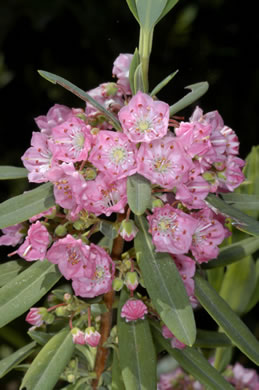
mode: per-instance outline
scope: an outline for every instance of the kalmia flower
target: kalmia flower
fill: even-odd
[[[75,327],[71,329],[71,332],[74,345],[75,344],[85,345],[86,343],[85,337],[85,333],[78,328]]]
[[[72,110],[68,107],[63,105],[55,104],[54,106],[50,108],[46,115],[42,115],[35,118],[35,121],[42,133],[47,134],[45,135],[50,136],[52,132],[53,127],[54,127],[60,124],[68,119],[72,114]]]
[[[91,346],[92,347],[97,347],[99,343],[101,336],[99,332],[94,329],[96,328],[92,327],[87,327],[85,331],[85,343]]]
[[[50,243],[50,236],[46,227],[38,221],[31,225],[27,233],[27,236],[23,244],[18,248],[17,253],[23,258],[28,261],[41,260],[45,259],[47,249]]]
[[[196,268],[195,261],[189,257],[184,255],[171,255],[177,267],[184,284],[188,295],[189,297],[193,297],[194,295],[194,282],[193,277],[195,273]]]
[[[32,307],[29,311],[25,319],[25,321],[34,326],[37,327],[41,326],[44,323],[43,316],[47,314],[47,309],[43,307],[39,308],[36,307]]]
[[[16,224],[2,229],[2,231],[3,235],[0,238],[0,245],[15,246],[21,242],[24,236],[24,234],[20,232],[23,228],[23,225],[21,224]]]
[[[123,306],[121,310],[121,318],[125,318],[126,322],[135,321],[138,319],[144,319],[145,314],[149,313],[147,307],[141,300],[137,299],[129,299]]]
[[[126,220],[126,219],[122,221],[119,229],[119,233],[124,240],[127,241],[132,241],[135,237],[138,231],[138,229],[132,220]]]
[[[113,76],[116,76],[118,79],[117,83],[121,88],[124,93],[129,95],[131,94],[131,90],[129,80],[129,72],[130,66],[133,56],[132,54],[120,54],[116,59],[114,62],[112,72]]]
[[[149,230],[152,235],[152,240],[158,252],[168,252],[174,254],[183,254],[188,252],[190,248],[192,240],[192,236],[198,226],[198,222],[191,216],[180,210],[174,208],[167,203],[164,207],[156,208],[153,214],[147,217],[150,228]]]
[[[125,276],[125,284],[130,291],[134,291],[138,286],[139,282],[138,276],[136,271],[130,271],[132,272],[127,272]]]
[[[128,136],[129,140],[135,143],[142,142],[149,142],[166,135],[168,129],[169,113],[169,105],[161,101],[155,101],[148,95],[139,91],[133,97],[128,104],[119,111],[118,116],[122,126],[124,133]]]
[[[169,339],[170,339],[171,344],[172,348],[180,349],[180,350],[185,348],[186,345],[178,340],[174,335],[169,329],[167,326],[163,325],[162,328],[162,334],[164,338]]]

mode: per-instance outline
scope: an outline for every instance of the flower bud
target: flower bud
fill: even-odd
[[[122,221],[120,226],[119,233],[123,239],[127,241],[131,241],[136,235],[138,231],[138,229],[132,220],[126,220],[126,219]]]
[[[44,317],[47,313],[47,309],[43,307],[41,308],[32,307],[26,317],[25,320],[30,324],[37,327],[41,326],[43,324],[44,320],[43,315]]]
[[[61,307],[57,307],[55,311],[55,313],[58,317],[61,316],[65,316],[67,313],[67,308],[63,306],[59,306]]]
[[[119,278],[115,278],[112,283],[113,290],[116,291],[120,291],[122,289],[123,285],[123,280]]]
[[[65,293],[64,296],[64,301],[66,302],[70,301],[72,297],[71,294],[67,293]]]
[[[136,319],[144,319],[145,314],[149,313],[148,312],[147,306],[140,300],[136,299],[129,299],[123,306],[121,312],[121,318],[125,318],[126,322],[138,320]]]
[[[85,331],[85,340],[86,344],[90,345],[92,347],[96,347],[99,343],[101,337],[100,333],[96,331],[94,327],[87,327]]]
[[[73,342],[74,344],[78,344],[82,345],[86,344],[85,337],[85,333],[80,330],[80,329],[75,327],[71,329],[72,339],[73,337]]]
[[[152,202],[152,210],[158,207],[163,207],[164,205],[163,201],[160,199],[153,199]]]
[[[46,324],[52,324],[54,322],[55,318],[56,317],[52,314],[50,313],[47,313],[44,317],[44,322],[45,320]]]
[[[139,282],[137,272],[133,271],[135,272],[127,272],[125,278],[125,284],[130,291],[134,291],[137,287]]]
[[[71,374],[68,374],[66,380],[70,383],[74,383],[75,379],[75,375]]]
[[[54,233],[55,233],[56,236],[61,237],[65,236],[67,234],[67,230],[65,225],[61,225],[61,224],[57,226]]]

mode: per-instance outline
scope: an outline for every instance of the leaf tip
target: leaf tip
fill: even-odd
[[[40,75],[40,76],[44,78],[48,81],[54,84],[56,84],[56,81],[51,77],[51,73],[41,70],[37,70],[37,71]]]

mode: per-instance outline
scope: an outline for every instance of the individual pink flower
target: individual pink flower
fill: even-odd
[[[88,211],[97,215],[104,214],[109,217],[113,212],[122,213],[124,212],[124,209],[127,203],[127,199],[126,178],[121,179],[114,182],[111,182],[108,177],[104,174],[100,173],[95,180],[89,181],[80,195],[82,207]]]
[[[125,94],[131,94],[131,90],[129,80],[129,72],[130,66],[133,56],[132,54],[125,53],[123,53],[118,56],[114,62],[112,72],[113,76],[116,76],[118,79],[117,83],[122,89]]]
[[[187,155],[177,138],[172,136],[166,136],[166,137],[155,140],[149,143],[142,143],[138,152],[137,159],[138,169],[138,173],[149,179],[153,184],[157,184],[164,188],[171,189],[175,186],[184,181],[187,181],[189,171],[193,166],[191,158]]]
[[[188,252],[190,248],[192,240],[192,236],[199,222],[189,215],[180,210],[174,208],[167,203],[164,207],[156,208],[153,214],[147,217],[150,229],[149,230],[152,235],[152,240],[158,252],[168,252],[174,254],[183,254]]]
[[[87,328],[86,328],[84,336],[85,338],[85,343],[91,346],[92,347],[97,347],[100,341],[101,335],[98,331],[96,331],[94,327],[89,327]]]
[[[114,276],[115,266],[111,258],[106,251],[102,248],[96,245],[91,243],[89,250],[89,257],[91,261],[94,261],[95,267],[95,271],[91,277],[72,277],[72,286],[75,292],[75,295],[83,297],[90,298],[106,293],[112,289],[112,283]]]
[[[35,222],[37,220],[42,218],[43,217],[47,218],[50,217],[54,217],[56,213],[56,206],[52,206],[54,207],[51,207],[47,210],[34,216],[29,219],[30,222]]]
[[[191,216],[197,220],[198,224],[193,235],[191,247],[192,254],[199,263],[206,262],[218,256],[219,250],[218,245],[224,240],[225,236],[225,230],[223,226],[215,217],[213,211],[208,208],[205,208],[196,213],[192,213]]]
[[[67,162],[75,162],[79,161],[86,160],[88,156],[88,153],[91,147],[92,137],[90,132],[91,128],[90,126],[85,124],[84,121],[72,115],[69,119],[59,125],[55,126],[52,130],[52,142],[50,145],[53,155],[55,159]]]
[[[125,241],[132,241],[135,237],[138,231],[138,229],[134,223],[133,220],[128,220],[126,219],[122,221],[119,229],[119,233],[121,236]]]
[[[31,143],[32,146],[28,149],[21,158],[26,169],[29,171],[28,178],[30,182],[40,183],[48,181],[47,174],[51,167],[57,163],[53,160],[53,156],[49,146],[49,141],[47,135],[39,132],[33,132]]]
[[[71,329],[71,331],[73,342],[74,344],[85,345],[86,343],[85,337],[85,333],[78,328],[76,327],[75,327]]]
[[[45,259],[47,249],[50,243],[50,236],[46,227],[38,221],[31,225],[27,233],[27,236],[23,244],[18,248],[17,253],[23,258],[28,261],[41,260]]]
[[[210,191],[210,184],[201,176],[199,175],[195,177],[191,177],[188,181],[183,184],[178,185],[176,188],[176,193],[175,198],[180,201],[189,209],[197,209],[202,208],[206,205],[204,201]]]
[[[52,131],[52,128],[60,124],[65,121],[72,115],[72,111],[70,108],[63,105],[56,104],[48,110],[46,117],[44,114],[35,118],[35,121],[42,133],[46,134],[46,135],[50,136]]]
[[[112,181],[117,180],[132,175],[137,171],[136,156],[137,149],[135,145],[129,141],[127,136],[121,133],[103,130],[99,132],[96,137],[95,144],[92,149],[89,157],[89,161],[102,172],[111,178]]]
[[[119,111],[118,116],[124,132],[132,142],[136,143],[141,142],[149,142],[162,137],[166,135],[168,129],[169,113],[169,105],[161,101],[155,101],[148,95],[140,91],[135,94],[127,106],[125,106]]]
[[[55,264],[58,264],[59,269],[63,276],[67,279],[72,279],[82,277],[87,277],[92,278],[96,271],[95,255],[90,246],[83,243],[81,239],[76,239],[69,234],[64,238],[60,239],[55,242],[48,251],[46,257],[49,261]]]
[[[16,224],[2,229],[2,231],[3,235],[0,238],[0,245],[12,246],[16,246],[17,244],[21,243],[22,239],[23,239],[24,235],[21,231],[23,229],[23,225],[21,224]]]
[[[217,172],[217,176],[219,187],[219,191],[234,191],[234,189],[238,187],[245,179],[245,177],[241,169],[245,165],[245,161],[235,156],[231,155],[229,155],[226,160],[226,168],[222,171]]]
[[[241,364],[237,362],[233,367],[230,366],[227,371],[231,369],[232,373],[233,374],[226,378],[231,384],[235,386],[236,389],[253,390],[259,390],[259,377],[257,373],[254,369],[250,369],[244,368]]]
[[[125,318],[126,322],[135,321],[139,319],[144,319],[145,314],[149,313],[147,307],[141,300],[137,299],[130,299],[126,301],[121,310],[121,318]]]
[[[237,155],[239,152],[239,141],[237,136],[235,132],[230,128],[226,126],[224,126],[220,131],[220,132],[226,139],[226,154],[229,155]]]
[[[194,282],[193,277],[195,273],[196,267],[195,261],[189,257],[184,255],[171,255],[177,267],[184,284],[187,292],[188,296],[191,297],[194,295]]]
[[[176,369],[167,373],[160,374],[157,390],[205,390],[204,386],[199,382],[194,380],[194,378],[190,375],[186,374],[180,367],[177,367]]]
[[[29,311],[25,319],[25,321],[34,326],[37,327],[41,326],[44,322],[43,317],[43,315],[47,313],[47,309],[43,307],[39,308],[35,307],[32,307]]]
[[[170,339],[171,344],[172,348],[180,349],[180,350],[185,348],[186,345],[178,340],[174,335],[165,324],[164,326],[163,324],[162,329],[162,334],[164,338],[169,339]]]

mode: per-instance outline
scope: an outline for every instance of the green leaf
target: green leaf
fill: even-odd
[[[196,335],[196,328],[193,313],[186,290],[172,257],[167,253],[162,253],[156,252],[152,243],[151,237],[148,232],[148,226],[144,217],[136,217],[137,224],[140,229],[135,239],[135,245],[136,253],[139,264],[144,280],[145,285],[154,306],[167,326],[180,341],[188,345],[193,345]]]
[[[198,82],[200,83],[193,84],[186,87],[185,88],[185,89],[189,89],[192,91],[189,93],[172,106],[170,106],[170,116],[172,116],[181,110],[185,108],[190,105],[206,93],[209,87],[209,86],[208,82]]]
[[[236,208],[240,210],[246,211],[247,210],[254,210],[258,211],[259,209],[259,196],[257,195],[251,195],[243,193],[228,193],[224,194],[221,194],[221,196],[227,204],[232,205]]]
[[[221,214],[231,217],[234,221],[233,224],[234,224],[236,228],[251,235],[258,236],[259,234],[259,222],[231,206],[219,197],[213,194],[209,194],[206,199],[207,202],[215,208],[219,210]]]
[[[156,94],[170,82],[178,72],[178,70],[176,70],[176,71],[172,73],[164,79],[154,88],[150,94],[152,96],[156,95]]]
[[[212,390],[233,390],[233,388],[219,373],[207,360],[206,358],[193,347],[185,347],[182,351],[171,347],[170,341],[166,339],[162,336],[161,331],[158,324],[152,321],[152,332],[154,336],[168,353],[176,360],[177,360],[181,367],[203,384],[207,389]]]
[[[126,390],[152,390],[156,390],[157,386],[156,375],[156,355],[150,330],[148,321],[147,319],[129,322],[127,323],[120,315],[122,306],[129,297],[129,296],[123,288],[121,294],[118,312],[118,320],[117,320],[119,344],[119,360],[123,379]]]
[[[139,22],[144,31],[151,31],[155,25],[161,15],[167,4],[167,0],[135,0],[135,2],[137,10]]]
[[[70,360],[74,350],[74,346],[70,330],[63,330],[57,334],[49,340],[49,341],[41,350],[30,366],[23,379],[20,389],[33,390],[51,390],[53,389],[61,374]]]
[[[135,95],[137,91],[135,89],[134,78],[135,72],[137,68],[140,63],[139,55],[137,47],[134,52],[133,58],[132,58],[129,70],[129,80],[132,93],[132,95]]]
[[[209,284],[206,280],[205,280],[196,272],[195,279],[195,295],[201,304],[232,341],[246,356],[256,364],[259,365],[259,343],[247,327],[233,311],[230,307],[217,293]]]
[[[237,263],[232,264],[228,266],[221,286],[220,292],[220,296],[230,305],[231,309],[235,311],[238,315],[242,315],[245,312],[251,298],[254,290],[256,286],[256,272],[254,260],[251,256],[248,256],[243,259]]]
[[[142,64],[139,64],[136,69],[134,75],[134,90],[136,94],[139,91],[145,92],[145,88],[143,78],[143,73]]]
[[[156,24],[173,8],[178,2],[180,0],[168,0],[166,5],[163,11],[160,16],[156,22]]]
[[[100,230],[103,235],[107,237],[111,240],[112,240],[118,236],[118,232],[116,228],[112,222],[103,220],[100,223]]]
[[[100,104],[84,91],[65,79],[57,75],[42,70],[38,70],[38,72],[42,77],[46,79],[50,82],[61,86],[69,91],[84,101],[85,101],[91,104],[107,118],[109,122],[113,125],[116,130],[121,131],[122,131],[120,124],[116,117],[110,112],[105,109],[105,107]]]
[[[24,261],[25,260],[17,259],[19,260],[14,260],[8,261],[2,264],[0,264],[0,287],[4,286],[7,283],[12,280],[29,266],[28,262]]]
[[[210,269],[218,267],[222,267],[238,261],[247,256],[251,255],[259,249],[259,237],[250,237],[245,239],[244,239],[237,242],[228,246],[221,248],[218,258],[210,261],[207,263],[202,265],[202,268],[206,269]]]
[[[46,344],[54,335],[54,333],[47,333],[42,331],[36,330],[30,330],[29,329],[28,334],[32,339],[33,340],[38,343],[38,344],[42,346]]]
[[[224,276],[224,267],[218,267],[216,268],[215,268],[207,270],[207,272],[208,280],[211,286],[218,292],[220,291],[221,286]]]
[[[139,23],[138,13],[137,12],[136,1],[134,0],[126,0],[129,8],[133,15],[136,19],[138,22]]]
[[[108,249],[109,253],[113,252],[112,251],[113,243],[113,239],[111,239],[106,236],[104,236],[98,243],[98,245],[105,249]]]
[[[0,166],[0,180],[10,180],[14,179],[27,178],[28,172],[25,168],[9,166]]]
[[[134,214],[138,215],[142,215],[150,204],[151,194],[151,185],[149,181],[138,173],[128,177],[127,182],[127,193],[128,203],[130,208]]]
[[[250,301],[246,309],[246,312],[249,312],[259,301],[259,259],[257,259],[256,264],[256,285],[252,295],[250,299]]]
[[[36,346],[36,342],[32,342],[21,348],[12,354],[8,356],[0,361],[0,378],[1,378],[14,368],[21,362],[24,360],[32,353]]]
[[[223,333],[218,332],[214,331],[209,331],[197,329],[197,337],[195,342],[194,347],[201,348],[211,348],[213,349],[219,347],[233,346],[229,338]]]
[[[56,266],[45,260],[43,261],[37,261],[26,270],[20,274],[0,289],[0,327],[5,325],[22,314],[35,304],[36,302],[46,294],[61,277],[61,275]]]
[[[0,204],[0,229],[22,222],[28,219],[37,214],[47,210],[51,207],[55,205],[55,200],[53,194],[53,187],[52,183],[46,183],[30,191],[28,191],[22,194],[9,199],[6,201]]]
[[[124,382],[123,381],[122,377],[120,364],[117,350],[114,349],[113,352],[112,374],[112,390],[125,390]]]

